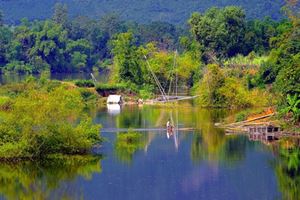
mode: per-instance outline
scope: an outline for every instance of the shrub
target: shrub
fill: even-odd
[[[91,80],[77,80],[76,82],[75,80],[75,85],[79,87],[95,87],[95,85],[93,81]]]
[[[292,96],[289,94],[288,93],[286,101],[286,105],[282,108],[280,112],[286,115],[289,113],[292,113],[293,122],[296,123],[300,121],[300,95],[296,94]]]
[[[11,107],[8,112],[4,112],[5,116],[0,124],[0,158],[4,159],[23,158],[32,158],[43,157],[54,153],[70,154],[87,153],[94,144],[98,143],[101,139],[99,135],[99,126],[93,124],[91,119],[83,115],[84,102],[80,92],[76,89],[69,89],[63,86],[59,86],[49,91],[44,87],[35,83],[25,83],[26,92],[17,94],[13,97],[10,97]]]
[[[95,100],[97,97],[94,92],[91,91],[85,88],[80,88],[80,91],[79,89],[81,96],[85,102],[92,100]]]
[[[211,64],[209,65],[208,65],[205,71],[199,87],[198,86],[197,93],[200,95],[199,100],[201,105],[204,106],[224,106],[224,98],[221,93],[218,92],[219,89],[224,86],[225,82],[225,79],[224,74],[220,67],[217,65]]]
[[[149,85],[144,85],[139,91],[139,97],[143,99],[149,99],[153,97],[153,90],[154,90],[153,86]]]
[[[122,83],[118,83],[120,84],[100,84],[96,86],[96,91],[102,96],[108,96],[109,94],[128,91],[130,90],[130,86],[129,88],[126,84]]]
[[[243,121],[247,119],[247,113],[245,112],[242,112],[238,113],[235,117],[235,121],[238,122]]]

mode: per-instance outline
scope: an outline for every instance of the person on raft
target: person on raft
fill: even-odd
[[[170,135],[172,135],[173,131],[173,127],[170,121],[170,118],[167,122],[166,127],[167,125],[167,136],[169,139]]]

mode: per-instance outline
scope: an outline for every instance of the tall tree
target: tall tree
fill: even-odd
[[[240,7],[230,6],[222,9],[216,8],[215,7],[210,9],[204,14],[197,13],[193,13],[192,17],[190,18],[189,23],[191,27],[191,31],[194,36],[199,43],[204,46],[207,52],[214,52],[219,57],[230,57],[235,55],[241,52],[241,45],[243,44],[245,28],[245,13]]]
[[[0,12],[0,27],[4,25],[3,13],[1,9]]]
[[[137,48],[135,44],[135,39],[132,33],[128,32],[126,33],[121,33],[117,35],[116,39],[112,41],[112,45],[113,47],[112,51],[114,56],[114,64],[117,70],[116,71],[119,80],[122,81],[130,81],[135,84],[140,85],[143,83],[142,76],[142,71],[140,65],[140,60],[141,56],[138,53]]]
[[[66,4],[57,3],[56,5],[55,3],[54,12],[52,18],[53,21],[58,24],[63,25],[61,26],[66,27],[68,20],[68,9]]]

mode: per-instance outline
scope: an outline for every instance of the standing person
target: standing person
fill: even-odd
[[[171,126],[170,119],[168,120],[166,126],[167,124],[167,129],[168,131]]]
[[[173,132],[172,128],[173,128],[171,124],[170,119],[168,120],[166,126],[167,124],[167,135],[168,139],[170,136],[170,134],[171,136]]]

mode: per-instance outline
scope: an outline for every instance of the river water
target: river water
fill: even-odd
[[[285,166],[286,162],[279,154],[279,150],[271,145],[267,145],[259,141],[250,141],[247,135],[226,135],[224,130],[215,128],[213,123],[222,121],[231,114],[229,110],[212,110],[202,109],[186,102],[175,107],[151,106],[126,106],[121,108],[117,106],[100,108],[90,113],[96,123],[102,124],[103,128],[157,128],[164,127],[168,119],[178,128],[194,128],[194,130],[186,131],[174,131],[171,135],[163,131],[141,132],[138,140],[122,140],[124,134],[116,132],[100,132],[105,139],[101,147],[93,151],[99,156],[93,156],[64,158],[38,162],[29,162],[5,164],[0,164],[0,198],[5,199],[105,199],[109,200],[120,199],[125,200],[186,199],[244,199],[296,199],[299,194],[299,171],[291,177]]]

